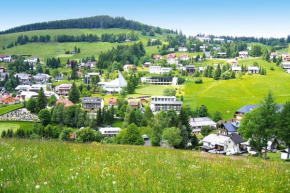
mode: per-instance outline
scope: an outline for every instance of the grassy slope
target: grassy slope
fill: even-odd
[[[25,130],[29,130],[33,128],[33,124],[34,124],[33,122],[29,122],[15,121],[0,121],[0,133],[2,133],[2,131],[6,130],[11,129],[15,131],[17,129],[21,127],[21,128]]]
[[[290,174],[287,169],[289,164],[269,161],[265,162],[256,158],[231,157],[227,157],[189,151],[155,148],[128,146],[99,145],[95,143],[89,144],[82,144],[64,143],[60,142],[13,140],[2,140],[0,143],[1,147],[0,152],[1,157],[0,162],[1,167],[0,176],[1,192],[93,192],[289,192],[290,188],[288,181]],[[35,189],[38,184],[40,186],[39,190]]]
[[[1,107],[0,110],[0,115],[2,115],[6,113],[14,110],[17,109],[21,108],[23,105],[21,104],[15,104],[13,105],[8,105],[5,107]]]
[[[255,75],[244,75],[242,80],[237,79],[229,80],[224,80],[216,81],[212,79],[208,78],[203,78],[204,82],[203,84],[196,84],[192,81],[185,84],[185,92],[186,94],[184,100],[186,105],[189,105],[194,108],[199,105],[204,104],[207,106],[212,115],[217,109],[222,112],[224,116],[223,118],[228,119],[232,118],[235,111],[241,107],[247,104],[256,104],[260,102],[270,89],[276,95],[278,103],[283,103],[290,100],[290,83],[289,85],[290,77],[286,72],[279,67],[276,67],[274,63],[269,63],[260,59],[251,59],[249,60],[245,60],[239,61],[239,64],[250,65],[255,61],[262,65],[267,71],[267,76]],[[276,69],[271,72],[270,67],[272,66]]]
[[[100,42],[95,43],[81,42],[58,43],[54,42],[46,43],[29,43],[25,45],[19,45],[9,49],[2,50],[3,44],[5,47],[9,44],[16,41],[19,35],[27,35],[30,37],[34,35],[45,35],[49,34],[53,41],[55,36],[64,34],[69,35],[94,34],[100,36],[105,33],[115,33],[113,34],[121,33],[125,33],[131,31],[126,29],[62,29],[58,30],[43,30],[24,32],[14,33],[10,34],[0,35],[0,54],[15,54],[36,55],[46,60],[47,57],[60,57],[64,62],[68,59],[77,59],[82,58],[93,55],[97,56],[103,51],[105,51],[120,44],[116,43]],[[157,46],[147,47],[147,43],[148,39],[157,38],[164,42],[167,34],[160,35],[155,33],[155,37],[145,36],[141,35],[141,31],[134,31],[139,34],[139,38],[144,44],[148,55],[150,55],[157,52]],[[80,47],[81,51],[81,54],[65,55],[64,52],[66,50],[73,50],[74,46]],[[132,43],[121,43],[124,44],[133,44]]]

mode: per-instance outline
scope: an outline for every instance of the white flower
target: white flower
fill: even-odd
[[[111,182],[114,184],[116,184],[116,181]]]
[[[40,185],[36,185],[36,189],[39,189],[40,187]]]
[[[79,173],[76,173],[76,177],[78,174]]]
[[[47,182],[44,182],[44,185],[47,185]]]
[[[1,171],[3,171],[2,167],[0,170]]]

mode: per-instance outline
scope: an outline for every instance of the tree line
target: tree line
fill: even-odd
[[[0,34],[5,34],[19,32],[30,31],[35,30],[58,29],[64,29],[77,28],[81,29],[88,28],[92,29],[93,28],[104,28],[102,29],[114,28],[129,29],[149,32],[152,29],[158,32],[162,31],[168,33],[174,33],[174,31],[173,30],[163,29],[162,30],[155,27],[144,24],[141,23],[136,21],[130,20],[126,20],[125,18],[121,17],[111,17],[106,15],[102,15],[100,16],[96,16],[83,18],[73,19],[62,20],[46,22],[37,23],[19,26],[0,32]]]

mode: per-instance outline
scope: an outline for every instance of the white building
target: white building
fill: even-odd
[[[30,91],[37,92],[42,88],[45,92],[46,90],[46,85],[38,84],[34,84],[32,85],[18,85],[15,89],[15,90],[20,92],[23,91]]]
[[[206,126],[208,126],[216,128],[216,123],[209,118],[207,117],[200,117],[198,118],[190,118],[190,119],[189,123],[192,129],[192,132],[198,135],[200,134],[202,128]]]
[[[259,74],[260,69],[258,68],[260,67],[254,66],[248,66],[247,69],[247,73],[250,74]]]
[[[186,61],[190,59],[189,55],[187,54],[184,54],[180,55],[180,60],[182,61]]]
[[[103,89],[110,93],[116,92],[121,93],[119,92],[123,89],[121,88],[126,88],[127,86],[127,82],[119,70],[118,73],[119,77],[114,80],[113,80],[110,82],[99,82],[98,85],[103,87]]]
[[[290,69],[290,62],[282,62],[282,68],[285,69]]]
[[[224,40],[224,38],[214,38],[213,41],[223,42]]]
[[[149,73],[152,74],[158,74],[169,73],[172,69],[171,67],[167,67],[155,66],[150,66],[149,69]]]
[[[167,57],[167,63],[170,64],[178,64],[177,56],[174,54],[168,54]]]
[[[174,86],[178,85],[178,77],[162,76],[154,76],[150,77],[141,77],[141,82],[146,84],[153,85],[170,85]]]
[[[248,51],[240,51],[239,53],[239,57],[242,58],[248,58]]]
[[[242,71],[242,68],[238,66],[233,66],[232,69],[233,72],[234,70],[235,74],[236,74],[241,71]]]
[[[239,135],[235,133],[232,134],[227,136],[216,134],[211,134],[203,138],[203,146],[199,147],[203,150],[210,151],[208,152],[215,153],[224,154],[228,155],[232,155],[237,154],[241,152],[240,145],[243,141],[243,138]]]
[[[33,58],[35,59],[27,59],[23,60],[25,64],[26,62],[30,65],[31,65],[35,66],[37,62],[37,58]]]
[[[2,59],[4,62],[12,62],[12,57],[8,55]]]
[[[109,137],[114,137],[122,130],[118,127],[102,127],[100,129],[99,127],[99,131],[103,134],[102,135]]]
[[[123,67],[125,72],[129,72],[130,70],[130,69],[134,71],[135,70],[137,69],[135,65],[129,64],[125,64],[127,65],[123,65],[125,66]]]
[[[178,113],[180,112],[183,101],[176,101],[176,97],[174,96],[152,96],[151,99],[150,107],[153,113],[157,113],[163,110],[163,111],[167,111],[171,109],[172,109]]]
[[[206,41],[210,41],[212,39],[209,37],[203,37],[197,36],[199,37],[195,37],[202,42]]]
[[[180,52],[187,52],[188,50],[188,48],[186,47],[179,47],[178,50]]]

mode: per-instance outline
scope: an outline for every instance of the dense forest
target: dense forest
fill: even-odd
[[[123,65],[120,66],[122,66],[127,63],[128,64],[134,64],[138,65],[138,63],[141,57],[145,55],[145,53],[146,53],[143,45],[142,42],[138,42],[140,43],[135,43],[129,46],[130,45],[120,45],[116,47],[118,48],[114,48],[104,53],[101,53],[99,57],[98,66],[101,69],[106,69],[112,65],[114,65],[114,62],[116,62]]]
[[[19,32],[38,30],[55,29],[62,29],[77,28],[81,29],[88,28],[104,28],[102,29],[115,28],[127,29],[138,30],[140,31],[145,30],[147,32],[154,29],[155,33],[176,33],[172,30],[165,29],[161,30],[159,28],[140,23],[136,21],[130,20],[126,20],[125,18],[121,17],[112,17],[103,15],[101,16],[96,16],[83,18],[73,19],[62,20],[46,22],[37,23],[24,25],[16,27],[0,32],[0,34],[5,34]]]

